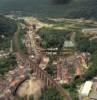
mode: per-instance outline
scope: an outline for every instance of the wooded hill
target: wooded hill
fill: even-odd
[[[97,18],[97,10],[96,12],[97,6],[97,0],[69,0],[69,2],[66,1],[68,0],[0,0],[0,11],[6,12],[15,11],[23,11],[23,14],[38,16],[43,16],[58,17],[78,17],[93,18]]]

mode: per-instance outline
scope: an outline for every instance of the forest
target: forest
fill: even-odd
[[[0,50],[8,49],[10,45],[10,39],[11,41],[14,34],[15,30],[16,32],[17,26],[16,24],[15,21],[12,20],[4,17],[5,16],[0,16]]]

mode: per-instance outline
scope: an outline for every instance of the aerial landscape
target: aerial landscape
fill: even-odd
[[[97,100],[97,9],[97,0],[0,0],[0,100]]]

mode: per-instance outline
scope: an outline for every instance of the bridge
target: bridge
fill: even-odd
[[[65,90],[64,91],[64,87],[63,89],[62,86],[55,81],[54,82],[53,78],[49,75],[43,70],[38,66],[37,61],[36,62],[32,62],[32,60],[30,60],[30,59],[26,57],[26,58],[22,55],[19,53],[18,52],[17,57],[18,61],[22,63],[22,65],[26,66],[30,66],[32,69],[34,73],[36,78],[40,79],[44,82],[46,87],[54,87],[59,91],[61,95],[65,97],[65,100],[71,100],[70,95],[69,97],[69,93],[68,95]],[[16,92],[16,90],[15,90],[12,92]],[[16,87],[16,89],[17,89],[17,88]]]
[[[54,80],[53,79],[48,73],[47,75],[47,72],[43,70],[39,67],[39,63],[36,62],[38,62],[36,58],[33,62],[29,57],[29,56],[25,54],[20,50],[18,46],[18,41],[17,43],[18,39],[18,37],[19,29],[18,32],[15,33],[14,40],[16,52],[16,56],[17,60],[20,64],[24,66],[29,67],[31,68],[33,72],[32,74],[32,76],[34,72],[35,77],[42,80],[45,84],[46,87],[55,87],[64,98],[64,100],[72,100],[69,94],[69,93],[66,92],[63,87]],[[16,93],[18,88],[19,88],[19,84],[20,86],[21,84],[24,80],[22,82],[17,85],[13,91],[14,96],[15,94]]]

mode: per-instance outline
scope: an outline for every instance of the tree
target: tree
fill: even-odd
[[[89,80],[96,76],[97,74],[97,51],[95,52],[94,50],[94,54],[93,52],[91,59],[92,64],[90,66],[88,70],[85,74],[84,76],[85,80]]]
[[[97,50],[97,45],[96,47],[97,43],[97,40],[95,39],[96,40],[91,40],[90,42],[90,46],[89,50],[92,54],[93,53]]]
[[[15,67],[16,63],[17,64],[15,56],[11,54],[11,56],[10,54],[8,58],[4,58],[0,59],[0,74],[4,75],[2,74],[4,74]]]
[[[65,4],[70,2],[72,0],[53,0],[53,4]]]
[[[9,48],[10,46],[10,40],[12,40],[12,38],[17,28],[17,26],[14,20],[6,18],[2,16],[0,16],[0,50],[5,50]]]
[[[62,96],[60,96],[59,92],[54,88],[50,88],[46,90],[45,90],[42,95],[40,99],[41,100],[64,100]]]
[[[56,66],[54,65],[49,65],[46,69],[47,73],[51,75],[52,76],[54,76],[56,73]]]
[[[65,90],[69,91],[70,95],[72,99],[73,100],[78,100],[78,97],[76,89],[77,89],[76,86],[77,86],[77,82],[75,81],[71,82],[73,83],[68,84],[64,84],[63,86]]]
[[[69,35],[67,34],[71,32],[70,31],[64,30],[56,30],[52,28],[41,28],[38,32],[38,33],[42,39],[42,47],[45,48],[62,48],[67,35]]]
[[[76,42],[76,45],[77,49],[83,52],[88,52],[90,49],[90,42],[88,37],[83,36],[83,37],[78,38]]]

